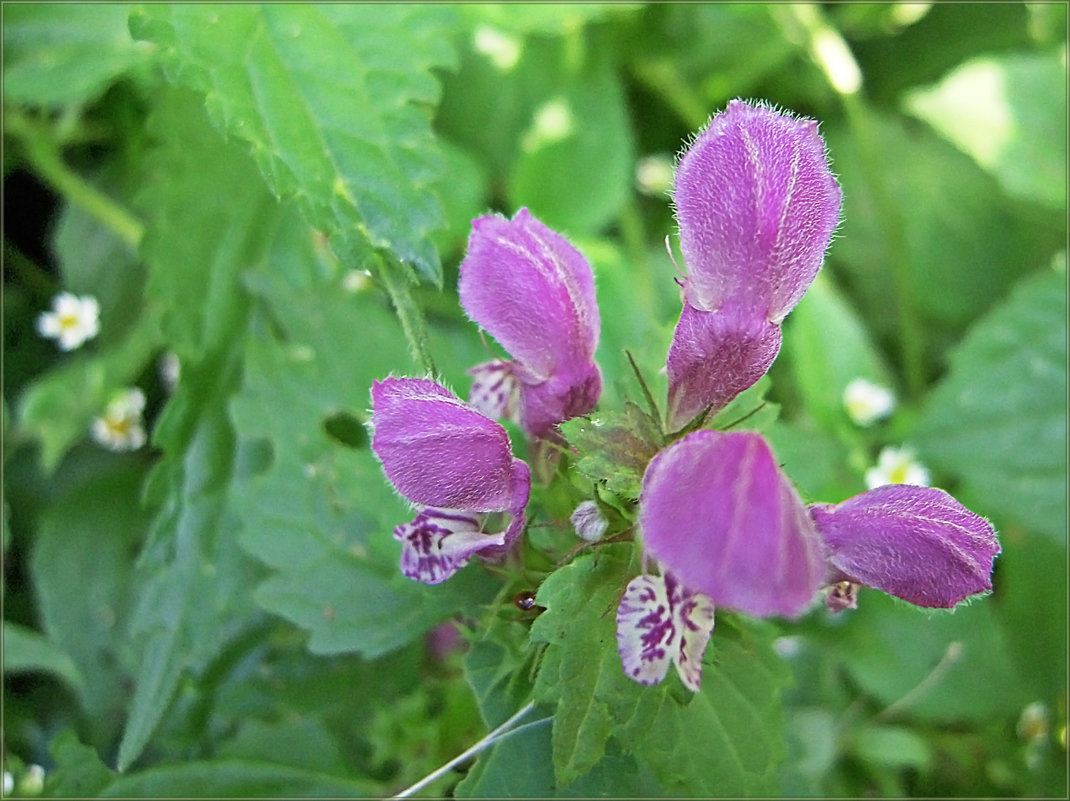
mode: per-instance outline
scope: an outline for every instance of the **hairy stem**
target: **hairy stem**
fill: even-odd
[[[394,260],[377,255],[373,258],[374,272],[387,291],[400,321],[414,360],[427,375],[432,376],[436,374],[435,365],[429,349],[426,325],[421,311],[411,294],[411,280],[404,272],[405,267]]]

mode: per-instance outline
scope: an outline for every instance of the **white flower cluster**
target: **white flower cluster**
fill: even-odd
[[[869,489],[888,484],[904,484],[920,486],[930,486],[930,471],[915,459],[914,451],[908,446],[901,447],[887,446],[880,451],[876,465],[865,472],[865,482]],[[889,416],[896,407],[896,398],[892,390],[863,378],[856,378],[846,386],[843,396],[843,405],[849,417],[858,426],[867,427]]]

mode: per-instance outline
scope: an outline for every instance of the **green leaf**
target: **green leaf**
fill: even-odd
[[[540,587],[537,602],[547,608],[532,626],[531,641],[548,643],[536,682],[536,700],[556,704],[552,742],[555,776],[559,786],[577,779],[600,762],[613,742],[647,768],[668,792],[689,795],[762,795],[776,790],[777,766],[784,755],[779,691],[790,679],[786,668],[772,649],[772,632],[758,627],[741,628],[731,619],[721,618],[706,654],[701,693],[691,695],[672,674],[658,687],[644,687],[628,679],[622,671],[616,643],[615,614],[624,587],[630,578],[630,545],[607,545],[554,572]]]
[[[523,707],[530,698],[532,689],[528,666],[535,653],[529,646],[529,628],[520,621],[495,616],[480,637],[472,642],[464,661],[465,677],[475,696],[484,722],[490,730],[497,727]]]
[[[972,59],[956,68],[935,85],[907,93],[903,103],[911,113],[925,121],[995,176],[1011,196],[1041,203],[1055,209],[1066,209],[1066,96],[1067,82],[1064,47],[1044,52],[993,55]]]
[[[43,4],[17,4],[5,9],[3,31],[3,87],[5,103],[57,107],[91,102],[122,74],[149,60],[151,49],[131,39],[127,24],[129,7],[124,4],[96,3],[77,4],[69,6]]]
[[[520,152],[511,172],[508,195],[510,208],[528,206],[537,217],[552,228],[573,234],[596,232],[616,217],[629,198],[633,181],[633,145],[623,91],[614,65],[607,59],[585,65],[583,70],[556,84],[554,94],[542,97],[534,109],[520,140]]]
[[[117,798],[178,796],[228,798],[276,797],[359,797],[381,797],[380,787],[374,782],[333,777],[311,770],[250,760],[220,759],[209,761],[193,761],[158,767],[124,776],[105,789],[99,796]]]
[[[135,35],[158,44],[170,78],[203,94],[210,115],[218,128],[246,143],[277,196],[296,199],[310,224],[328,234],[349,267],[360,267],[372,248],[389,249],[428,280],[441,283],[440,265],[429,235],[445,222],[438,200],[428,189],[441,171],[440,158],[424,107],[437,101],[439,90],[431,69],[451,64],[450,13],[446,7],[421,5],[144,5],[130,22]]]
[[[73,686],[86,717],[93,722],[91,742],[102,746],[112,742],[125,711],[129,674],[116,663],[115,655],[127,642],[126,627],[130,602],[130,584],[134,569],[134,551],[148,529],[150,518],[139,502],[145,464],[135,457],[93,453],[97,459],[81,458],[86,475],[66,494],[42,511],[30,566],[39,606],[42,627],[51,642],[68,654],[83,679]]]
[[[371,381],[389,374],[405,357],[405,345],[395,320],[376,293],[346,283],[353,276],[314,251],[312,234],[300,220],[288,219],[272,243],[269,269],[250,273],[246,282],[257,300],[254,333],[247,344],[242,391],[232,407],[242,454],[255,454],[234,495],[234,513],[242,520],[241,547],[275,572],[255,593],[260,606],[312,632],[309,648],[318,653],[357,652],[372,658],[410,642],[459,609],[475,606],[493,596],[493,585],[475,564],[443,586],[428,588],[400,575],[397,544],[389,534],[413,514],[392,490],[365,437],[337,437],[339,421],[358,431],[368,419]]]
[[[84,691],[85,681],[79,668],[65,651],[43,635],[27,627],[5,620],[3,624],[3,670],[8,675],[30,672],[44,672],[51,673],[63,681],[71,688],[79,693]]]
[[[983,599],[949,612],[934,613],[914,607],[875,591],[863,591],[859,598],[859,608],[827,634],[827,645],[840,653],[843,667],[862,690],[887,708],[894,704],[897,714],[917,719],[946,723],[987,721],[1001,715],[1015,716],[1029,700],[1009,658],[1006,640],[994,617],[993,601]],[[1002,688],[998,693],[991,692],[993,686]]]
[[[1066,532],[1066,279],[1064,270],[1045,270],[1022,282],[1006,301],[976,324],[952,355],[950,372],[930,395],[914,435],[921,459],[962,481],[965,489],[978,501],[978,511],[997,517],[1007,525],[1016,523],[1062,541]]]
[[[145,294],[163,310],[162,327],[167,343],[186,367],[226,348],[245,321],[248,308],[239,275],[263,258],[282,211],[267,191],[251,159],[234,143],[228,143],[211,127],[198,96],[185,90],[165,90],[148,117],[147,128],[157,144],[147,157],[146,171],[155,179],[146,181],[138,200],[148,226],[140,249],[149,271]]]
[[[882,358],[874,346],[863,322],[839,292],[827,271],[822,271],[798,306],[785,321],[784,356],[791,368],[800,396],[801,405],[828,431],[836,432],[851,424],[843,406],[843,392],[854,378],[863,378],[882,386],[892,388],[892,381]]]
[[[560,425],[562,433],[579,455],[576,462],[576,469],[592,481],[604,483],[608,490],[628,498],[638,498],[646,466],[660,448],[662,439],[658,424],[632,402],[625,402],[625,412],[596,413],[586,418],[575,418]]]
[[[60,797],[79,798],[94,797],[105,790],[115,779],[116,775],[105,766],[95,750],[79,742],[73,731],[65,729],[55,737],[50,746],[50,751],[56,766],[46,774],[44,797]]]

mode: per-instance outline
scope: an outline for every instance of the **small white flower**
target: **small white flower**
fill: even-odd
[[[589,542],[595,542],[603,536],[608,526],[608,522],[602,514],[595,501],[589,500],[580,503],[571,516],[571,521],[578,536]]]
[[[146,442],[146,434],[143,426],[142,415],[145,405],[145,396],[139,388],[133,388],[122,391],[110,402],[104,415],[94,419],[92,426],[92,435],[97,442],[112,451],[131,451],[140,448]]]
[[[99,330],[99,305],[96,299],[91,296],[79,297],[63,291],[53,299],[53,310],[39,314],[36,323],[39,334],[44,337],[57,339],[59,347],[65,351],[73,350],[95,336]]]
[[[3,774],[2,787],[4,796],[10,795],[14,789],[14,775],[9,771],[4,770]]]
[[[849,416],[855,424],[865,427],[889,415],[894,409],[896,400],[894,394],[890,389],[873,383],[863,378],[856,378],[849,383],[845,389],[843,396],[843,403]]]
[[[915,461],[913,449],[906,447],[898,448],[891,445],[882,449],[878,457],[878,464],[866,471],[865,478],[867,487],[871,489],[888,484],[904,484],[920,486],[929,486],[930,474],[927,468],[919,462]]]

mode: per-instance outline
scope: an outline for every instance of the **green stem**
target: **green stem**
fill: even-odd
[[[858,144],[865,183],[869,186],[882,236],[887,263],[891,266],[892,288],[899,318],[898,333],[905,381],[911,394],[917,395],[925,388],[924,347],[921,321],[917,311],[913,289],[906,267],[909,260],[906,233],[901,213],[886,180],[886,164],[871,112],[862,95],[862,73],[847,44],[839,32],[826,21],[819,6],[793,3],[776,6],[784,25],[800,29],[805,36],[808,51],[839,98],[854,138]]]
[[[436,368],[429,349],[427,331],[423,316],[411,293],[411,280],[404,272],[405,267],[395,261],[377,254],[373,259],[374,271],[388,292],[409,344],[413,358],[424,372],[430,376],[436,376]]]
[[[67,200],[79,206],[102,223],[132,249],[136,249],[143,235],[144,228],[141,222],[128,211],[84,180],[63,161],[56,143],[47,130],[18,113],[8,113],[4,120],[4,131],[17,139],[26,158],[37,174],[47,182]]]

